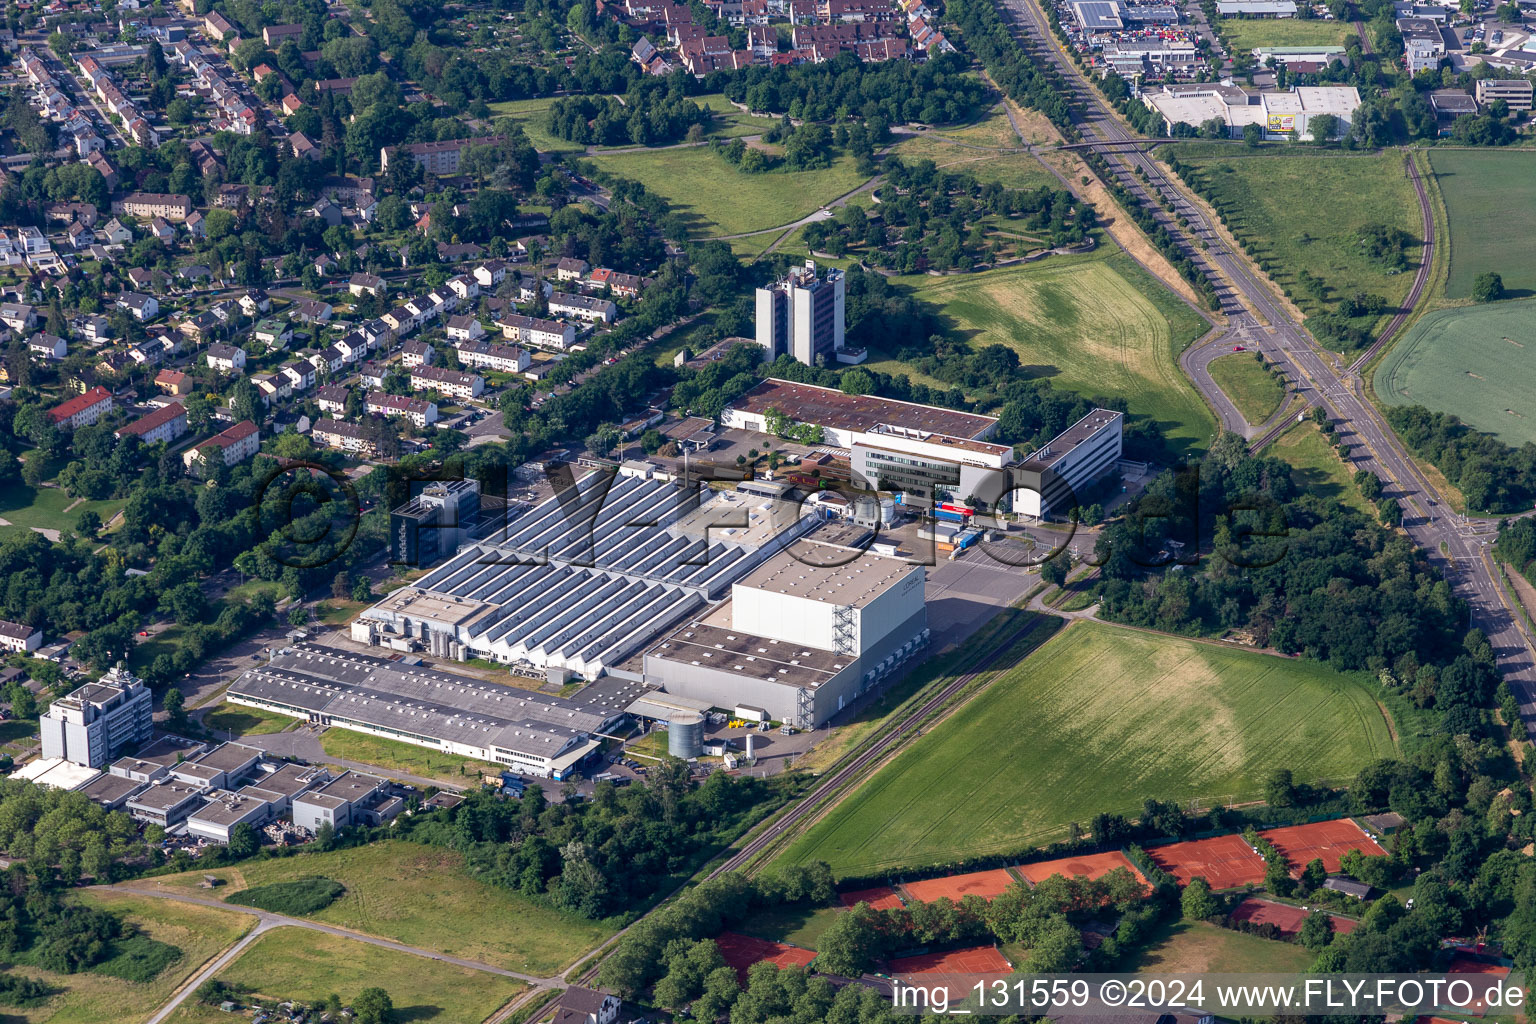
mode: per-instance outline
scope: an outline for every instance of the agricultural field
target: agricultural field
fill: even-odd
[[[1266,774],[1277,766],[1289,767],[1299,780],[1343,782],[1368,762],[1393,752],[1387,723],[1362,683],[1323,666],[1089,621],[1074,623],[901,753],[796,842],[784,855],[791,864],[824,859],[843,877],[1019,850],[1065,838],[1069,822],[1086,822],[1099,811],[1135,814],[1148,797],[1209,805],[1258,797]]]
[[[403,742],[340,729],[330,729],[321,735],[321,746],[327,755],[346,760],[360,761],[377,767],[386,773],[395,772],[463,783],[465,779],[478,780],[483,772],[500,772],[501,766],[462,757]]]
[[[1279,407],[1285,396],[1285,389],[1254,356],[1252,352],[1233,352],[1212,361],[1209,368],[1212,377],[1249,423],[1256,426],[1266,422]]]
[[[1234,52],[1246,52],[1258,47],[1345,46],[1347,39],[1356,36],[1353,24],[1349,21],[1293,18],[1280,19],[1237,18],[1221,18],[1218,31],[1230,44]]]
[[[229,738],[277,733],[294,725],[297,720],[260,709],[231,704],[223,704],[216,709],[208,712],[202,717],[203,724],[219,738],[225,738],[223,734],[227,734]]]
[[[245,914],[124,893],[99,891],[76,894],[79,900],[119,914],[142,929],[149,938],[177,947],[182,955],[150,982],[131,982],[96,971],[64,975],[23,966],[7,968],[16,973],[44,980],[58,992],[39,1006],[28,1008],[7,1007],[2,1019],[9,1024],[118,1024],[130,1020],[143,1020],[165,1003],[186,978],[248,931],[255,921]]]
[[[527,987],[516,980],[384,948],[333,935],[292,927],[281,927],[262,935],[216,976],[219,980],[248,989],[257,997],[273,1002],[290,998],[308,1003],[323,1001],[333,992],[347,1002],[368,987],[384,987],[394,1006],[393,1020],[457,1024],[484,1020]],[[229,1014],[189,999],[168,1019],[177,1024],[214,1024],[231,1020]]]
[[[603,170],[637,181],[667,200],[677,212],[690,220],[690,234],[698,238],[732,235],[789,225],[835,199],[855,190],[869,180],[855,170],[853,157],[843,155],[827,169],[797,172],[779,170],[756,174],[744,173],[707,147],[686,147],[633,152],[593,154],[592,161]]]
[[[1283,434],[1267,449],[1266,454],[1282,459],[1292,467],[1292,479],[1302,492],[1347,505],[1374,519],[1375,513],[1373,505],[1365,499],[1353,480],[1353,472],[1327,442],[1315,425],[1310,422],[1295,425]]]
[[[388,841],[355,848],[262,861],[212,872],[229,884],[215,891],[222,896],[251,887],[317,875],[340,882],[348,890],[338,899],[312,916],[315,920],[406,944],[532,974],[547,975],[564,968],[612,932],[605,926],[545,908],[503,888],[487,884],[467,875],[459,853],[405,842]],[[195,871],[153,879],[149,884],[206,895],[199,887],[204,872]],[[476,921],[474,929],[463,928],[466,920]]]
[[[1124,397],[1133,413],[1155,418],[1176,446],[1204,447],[1216,428],[1208,408],[1178,367],[1178,353],[1206,329],[1206,322],[1169,294],[1124,255],[1111,251],[1107,249],[1087,257],[1050,257],[1037,263],[1003,268],[974,275],[897,277],[921,298],[938,306],[956,331],[977,347],[997,343],[1013,346],[1030,375],[1049,377],[1056,385],[1084,395]]]
[[[1298,272],[1304,269],[1326,282],[1329,309],[1340,298],[1362,292],[1383,296],[1391,307],[1404,299],[1413,279],[1422,225],[1416,195],[1406,176],[1402,155],[1394,151],[1375,155],[1327,155],[1311,151],[1250,151],[1225,147],[1220,150],[1198,145],[1171,149],[1183,161],[1197,166],[1206,182],[1201,193],[1224,213],[1230,230],[1248,243],[1256,259],[1268,265],[1270,276],[1310,315],[1324,309],[1299,286]],[[1413,237],[1407,271],[1395,273],[1361,249],[1360,230],[1375,225],[1401,229]]]
[[[1452,413],[1480,430],[1493,433],[1512,447],[1536,440],[1536,408],[1531,401],[1536,377],[1536,299],[1438,310],[1426,314],[1391,348],[1374,375],[1374,386],[1384,402],[1394,405],[1419,404],[1436,411]]]
[[[1506,288],[1519,295],[1536,293],[1536,265],[1529,258],[1530,240],[1536,232],[1536,153],[1525,151],[1476,151],[1447,149],[1430,151],[1430,166],[1445,203],[1450,231],[1450,266],[1445,288],[1446,298],[1468,298],[1476,275],[1490,270],[1499,272]]]

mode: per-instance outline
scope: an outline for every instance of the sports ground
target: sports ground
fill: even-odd
[[[781,967],[808,965],[815,957],[814,951],[777,942],[726,931],[714,939],[727,965],[735,969],[742,984],[746,983],[749,969],[756,963],[766,961]]]
[[[888,961],[889,973],[896,975],[945,973],[954,974],[1007,974],[1011,969],[1011,965],[1004,955],[994,946],[981,946],[898,958]]]
[[[1447,149],[1430,151],[1430,166],[1443,197],[1450,228],[1450,268],[1444,291],[1448,298],[1468,298],[1477,275],[1488,270],[1500,273],[1506,288],[1528,293],[1536,290],[1536,262],[1529,259],[1531,239],[1536,235],[1536,155],[1528,151],[1491,152]]]
[[[895,889],[887,886],[880,886],[872,888],[843,892],[839,894],[839,901],[843,906],[851,909],[861,903],[867,903],[873,910],[887,910],[898,909],[903,906],[902,899]]]
[[[1308,911],[1298,906],[1254,898],[1248,898],[1239,903],[1230,916],[1234,919],[1256,925],[1273,924],[1286,936],[1294,936],[1300,932],[1302,925],[1308,916]],[[1348,934],[1356,928],[1358,923],[1352,919],[1331,915],[1333,931],[1337,934]]]
[[[942,898],[948,898],[956,902],[969,895],[977,895],[989,900],[1001,894],[1018,881],[1005,869],[992,869],[930,879],[904,884],[903,888],[912,899],[919,902],[932,902]]]
[[[1241,835],[1234,834],[1147,848],[1146,852],[1156,865],[1171,875],[1183,886],[1196,877],[1203,877],[1214,889],[1225,889],[1261,883],[1265,875],[1265,862]]]
[[[1348,818],[1267,830],[1260,833],[1284,856],[1294,872],[1300,872],[1314,859],[1321,859],[1327,872],[1336,873],[1340,871],[1342,858],[1349,850],[1358,850],[1366,856],[1385,856],[1387,851]]]
[[[1375,373],[1374,386],[1384,402],[1394,405],[1418,404],[1436,411],[1454,414],[1480,431],[1490,432],[1514,447],[1536,439],[1536,328],[1536,299],[1439,310],[1426,314],[1388,353]]]
[[[1018,865],[1014,869],[1033,885],[1057,875],[1069,878],[1075,877],[1096,880],[1117,869],[1126,869],[1142,882],[1146,881],[1142,874],[1124,854],[1118,851],[1104,853],[1079,855],[1054,860],[1034,862]]]
[[[1360,682],[1315,663],[1284,659],[1084,620],[1073,624],[921,737],[808,831],[783,855],[790,864],[826,860],[836,876],[867,875],[1025,849],[1065,837],[1071,822],[1087,822],[1099,811],[1136,815],[1147,797],[1213,804],[1259,798],[1267,772],[1285,765],[1302,781],[1344,783],[1365,764],[1394,750],[1386,721]]]

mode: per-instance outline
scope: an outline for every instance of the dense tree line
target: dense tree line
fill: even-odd
[[[549,804],[538,787],[530,788],[519,801],[504,801],[489,793],[471,795],[456,809],[413,820],[408,835],[415,841],[450,847],[465,853],[471,870],[485,879],[585,917],[598,919],[631,911],[696,869],[703,858],[794,794],[799,782],[794,775],[765,780],[714,773],[701,784],[691,780],[687,763],[672,758],[652,768],[644,784],[617,788],[606,782],[597,783],[592,800]]]
[[[1193,470],[1164,473],[1138,498],[1124,520],[1105,529],[1097,543],[1103,613],[1109,618],[1172,632],[1202,633],[1248,629],[1259,644],[1329,663],[1339,670],[1370,670],[1390,690],[1404,693],[1420,706],[1437,708],[1450,731],[1478,735],[1486,730],[1482,709],[1488,706],[1497,681],[1493,651],[1479,630],[1466,630],[1467,608],[1410,540],[1346,507],[1296,492],[1289,466],[1275,458],[1249,456],[1240,436],[1225,434]],[[1201,566],[1168,573],[1168,541],[1181,541],[1188,553],[1211,547]]]
[[[953,0],[946,6],[946,16],[959,28],[966,47],[997,85],[1017,102],[1041,112],[1069,137],[1076,136],[1071,124],[1071,106],[1058,74],[1049,65],[1035,60],[1021,45],[990,0]]]
[[[1388,406],[1386,415],[1396,434],[1419,456],[1436,466],[1465,497],[1469,511],[1505,513],[1528,510],[1536,499],[1536,446],[1528,442],[1517,449],[1509,447],[1493,436],[1476,431],[1451,414],[1435,412],[1421,406]]]
[[[1506,520],[1501,522],[1497,539],[1493,548],[1495,556],[1536,584],[1536,520],[1524,518],[1512,521]]]
[[[702,132],[712,121],[712,111],[688,99],[681,90],[669,86],[669,81],[647,78],[634,81],[622,100],[613,96],[576,96],[554,100],[545,116],[545,127],[556,137],[587,145],[659,145],[681,141],[696,125]]]
[[[774,66],[754,65],[740,71],[711,73],[704,78],[704,91],[718,92],[758,113],[787,114],[796,120],[821,121],[850,118],[882,122],[887,126],[916,122],[940,124],[964,120],[979,112],[986,99],[985,85],[966,73],[968,61],[960,54],[942,54],[922,62],[895,60],[864,65],[853,53],[844,52],[825,62]]]

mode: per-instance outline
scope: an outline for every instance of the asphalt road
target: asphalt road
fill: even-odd
[[[1182,243],[1187,254],[1214,282],[1229,326],[1186,365],[1196,386],[1220,414],[1224,424],[1241,424],[1240,432],[1249,437],[1254,433],[1241,419],[1208,375],[1209,360],[1236,344],[1259,348],[1270,361],[1282,360],[1309,406],[1323,406],[1342,438],[1353,447],[1352,463],[1379,476],[1404,509],[1404,528],[1470,606],[1473,624],[1484,629],[1498,656],[1499,668],[1518,698],[1527,726],[1536,726],[1536,675],[1529,638],[1506,602],[1487,551],[1496,528],[1492,521],[1457,517],[1421,473],[1375,407],[1365,397],[1359,371],[1365,361],[1343,367],[1300,326],[1250,268],[1247,259],[1228,250],[1200,211],[1147,155],[1135,149],[1108,151],[1102,152],[1117,180],[1138,197],[1169,201],[1191,226],[1185,228],[1153,202],[1161,223]],[[1077,126],[1087,142],[1124,143],[1136,138],[1114,115],[1060,48],[1035,0],[1001,0],[1002,10],[1024,43],[1044,54],[1059,68],[1076,109]],[[1433,222],[1427,220],[1425,241],[1433,245]],[[1422,291],[1420,284],[1410,296],[1410,306]]]

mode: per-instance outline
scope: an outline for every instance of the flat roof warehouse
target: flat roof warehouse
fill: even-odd
[[[733,409],[763,416],[772,407],[796,422],[812,423],[842,431],[870,432],[883,423],[971,440],[980,440],[994,433],[998,421],[992,417],[867,395],[849,395],[834,389],[768,378],[732,403]]]

